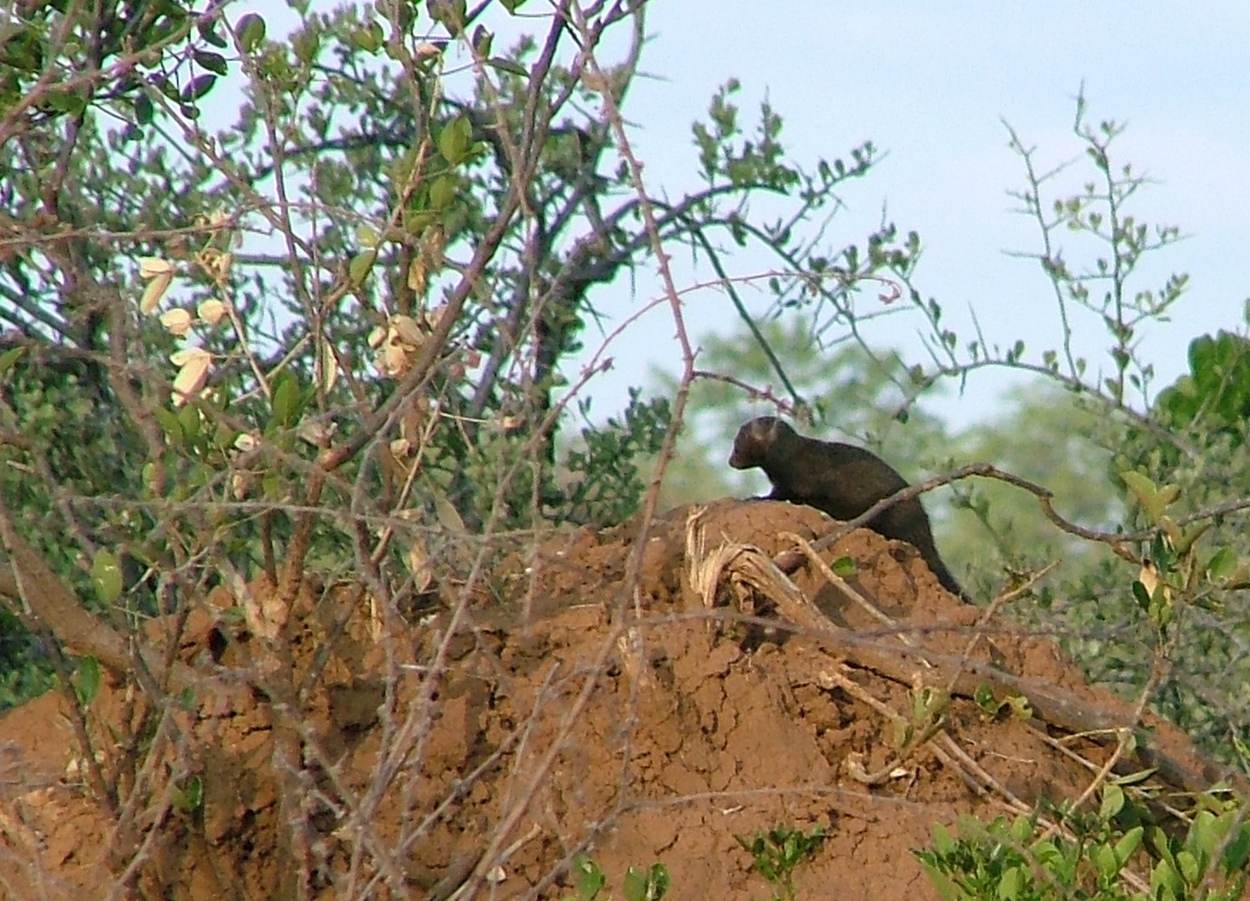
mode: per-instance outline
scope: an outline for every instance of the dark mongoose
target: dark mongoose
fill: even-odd
[[[729,463],[734,469],[763,468],[774,488],[768,498],[810,505],[843,522],[854,519],[879,501],[909,486],[901,475],[880,458],[863,448],[804,437],[777,417],[768,416],[755,418],[741,427],[735,439]],[[935,546],[928,517],[918,497],[891,505],[866,525],[885,537],[913,544],[943,587],[967,602],[971,600],[945,566]]]

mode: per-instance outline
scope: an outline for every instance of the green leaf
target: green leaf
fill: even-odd
[[[999,709],[999,705],[995,698],[992,690],[988,684],[984,683],[980,683],[975,687],[973,699],[982,712],[991,716],[995,715]]]
[[[435,512],[441,526],[452,534],[465,534],[468,530],[457,509],[445,495],[436,493],[432,498]]]
[[[459,33],[466,23],[467,17],[467,0],[428,0],[428,10],[431,16],[453,34]]]
[[[923,867],[941,901],[964,901],[965,895],[946,874],[942,872],[935,866],[928,862],[924,862]]]
[[[228,71],[228,66],[226,60],[222,55],[215,52],[203,50],[195,50],[193,54],[193,58],[198,65],[212,73],[221,76],[225,76]]]
[[[136,124],[142,126],[149,124],[153,118],[155,109],[152,101],[148,95],[144,93],[140,93],[135,96],[133,102],[135,121]]]
[[[1109,879],[1119,872],[1120,865],[1113,847],[1104,844],[1098,846],[1094,854],[1094,863],[1100,874],[1104,879]]]
[[[297,60],[305,66],[311,65],[316,58],[321,46],[322,33],[305,30],[296,32],[289,37],[290,46]]]
[[[845,555],[835,560],[831,566],[832,571],[837,575],[844,578],[854,575],[856,568],[855,560],[850,555]]]
[[[175,808],[185,813],[193,812],[202,805],[202,781],[200,776],[196,775],[189,778],[183,787],[174,787],[171,800]]]
[[[1184,891],[1184,885],[1180,875],[1171,858],[1165,857],[1156,864],[1151,873],[1151,881],[1152,897],[1158,899],[1168,898],[1175,899]]]
[[[601,890],[605,882],[604,875],[596,863],[584,854],[577,854],[574,859],[572,869],[577,901],[593,901]]]
[[[1243,824],[1238,827],[1237,836],[1227,843],[1223,850],[1222,864],[1226,872],[1237,872],[1243,868],[1250,857],[1250,828]]]
[[[1024,721],[1032,720],[1033,714],[1031,706],[1027,697],[1023,695],[1015,695],[1009,697],[1007,701],[1017,719]]]
[[[503,72],[524,78],[528,77],[529,73],[527,69],[519,63],[512,60],[500,57],[492,57],[486,61],[486,65]]]
[[[1133,471],[1122,471],[1120,477],[1146,510],[1152,510],[1156,505],[1158,498],[1158,490],[1154,483],[1146,475]]]
[[[1198,539],[1210,529],[1212,524],[1208,521],[1194,524],[1178,530],[1170,517],[1163,516],[1159,518],[1160,524],[1165,526],[1174,544],[1174,549],[1178,555],[1187,555]]]
[[[956,845],[955,841],[943,824],[936,822],[931,827],[934,842],[934,846],[938,853],[943,856],[949,856],[954,850]]]
[[[634,866],[629,866],[622,881],[622,892],[627,901],[644,901],[647,897],[647,882],[645,873]]]
[[[1195,886],[1200,882],[1203,875],[1197,856],[1188,850],[1181,850],[1176,855],[1176,864],[1180,874],[1185,883],[1191,886]]]
[[[184,438],[181,422],[173,411],[163,407],[155,407],[153,411],[153,415],[164,432],[168,441],[176,447],[182,445]]]
[[[220,48],[224,48],[228,46],[228,42],[218,33],[217,28],[219,21],[214,19],[208,20],[201,20],[197,27],[200,34],[208,44]]]
[[[1217,818],[1211,810],[1201,810],[1195,815],[1186,839],[1186,846],[1191,849],[1196,849],[1201,852],[1199,859],[1206,860],[1212,855],[1226,833],[1228,820],[1222,818]]]
[[[349,263],[349,276],[353,283],[358,285],[362,284],[375,262],[376,250],[365,250],[353,256]]]
[[[1024,883],[1024,876],[1019,866],[1012,866],[1004,872],[999,882],[996,892],[996,897],[1005,901],[1011,901],[1019,896]]]
[[[440,154],[453,166],[458,164],[464,160],[468,154],[472,138],[472,126],[467,116],[462,115],[457,117],[445,125],[438,137],[438,146]]]
[[[264,19],[258,13],[247,13],[241,17],[236,24],[235,31],[241,49],[245,52],[252,52],[265,39],[266,27]]]
[[[1018,816],[1013,822],[1011,826],[1011,834],[1013,839],[1018,843],[1022,844],[1033,834],[1035,826],[1034,822],[1028,817],[1024,816]]]
[[[48,109],[70,115],[79,115],[86,107],[86,98],[76,91],[67,90],[50,93],[44,98],[43,105]]]
[[[1151,767],[1146,769],[1115,778],[1115,784],[1122,786],[1137,784],[1144,781],[1154,775],[1157,771],[1157,767]]]
[[[1064,854],[1052,839],[1036,842],[1029,850],[1039,864],[1050,869],[1056,868],[1064,859]]]
[[[376,22],[370,22],[367,26],[355,30],[352,34],[352,40],[357,48],[368,53],[374,53],[384,44],[385,36],[381,26]]]
[[[202,414],[198,407],[188,404],[180,408],[176,414],[185,440],[192,441],[199,437],[203,420]]]
[[[215,84],[218,76],[207,72],[193,78],[190,83],[183,88],[179,95],[180,100],[186,104],[202,98],[210,92]]]
[[[279,379],[274,391],[272,404],[273,408],[273,414],[272,423],[283,428],[289,427],[296,422],[300,411],[300,389],[296,378],[288,372],[283,374]]]
[[[90,705],[98,693],[101,682],[101,670],[97,659],[93,656],[85,656],[79,660],[74,686],[75,694],[81,706],[85,707]]]
[[[1210,579],[1218,581],[1230,578],[1237,569],[1237,555],[1229,546],[1225,545],[1218,548],[1207,561],[1205,568],[1207,574]],[[4,366],[3,358],[0,358],[0,374],[2,374]]]
[[[472,44],[475,54],[479,57],[489,57],[494,35],[483,26],[479,24],[474,30],[472,38]]]
[[[4,381],[5,376],[8,372],[16,363],[25,351],[25,347],[20,346],[9,349],[0,355],[0,384]]]
[[[103,603],[111,605],[116,602],[123,592],[123,579],[122,572],[117,556],[110,550],[102,548],[96,553],[91,566],[91,578],[96,595]]]
[[[647,901],[658,901],[666,895],[671,883],[670,876],[665,866],[659,862],[655,862],[648,869],[648,886]]]
[[[1115,854],[1121,868],[1124,866],[1141,845],[1145,828],[1139,825],[1126,832],[1117,842],[1115,846]]]
[[[150,493],[154,491],[157,477],[160,471],[156,463],[149,461],[142,466],[141,471],[141,480],[145,491]]]
[[[1117,815],[1124,808],[1125,796],[1123,791],[1117,784],[1110,782],[1104,784],[1102,801],[1099,814],[1100,819],[1109,820]]]
[[[9,35],[0,41],[0,65],[6,66],[29,72],[39,71],[44,67],[45,53],[43,41],[33,29],[29,28],[14,32],[9,30]]]
[[[443,175],[433,180],[428,189],[428,197],[431,207],[436,210],[443,210],[454,201],[456,193],[455,182],[451,175]]]

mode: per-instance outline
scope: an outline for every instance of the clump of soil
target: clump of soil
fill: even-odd
[[[191,689],[154,704],[152,682],[114,676],[79,717],[63,695],[48,694],[0,719],[0,886],[7,897],[271,898],[555,898],[568,890],[567,868],[576,853],[593,857],[616,888],[626,867],[662,861],[671,875],[671,899],[752,898],[770,893],[738,839],[774,826],[825,827],[828,837],[796,876],[802,894],[889,900],[937,897],[909,849],[928,844],[931,825],[970,812],[986,818],[1085,792],[1111,749],[1064,735],[1093,710],[1108,724],[1134,726],[1134,711],[1089,686],[1051,643],[1013,632],[1002,616],[963,603],[942,589],[913,548],[860,529],[841,538],[821,559],[852,558],[855,572],[839,587],[810,564],[792,573],[798,606],[775,571],[752,578],[733,568],[753,547],[770,558],[831,531],[834,523],[813,509],[776,502],[724,502],[711,505],[692,527],[682,509],[653,524],[631,584],[631,554],[640,526],[562,534],[498,567],[472,595],[446,585],[439,614],[409,624],[397,611],[376,610],[355,586],[305,587],[273,634],[237,614],[238,598],[211,597],[182,624],[156,623],[145,633],[153,647],[169,647],[195,674]],[[1121,765],[1129,771],[1160,760],[1179,788],[1213,778],[1174,731],[1152,722],[1159,742]],[[1028,696],[1037,718],[987,713],[968,698],[977,683]],[[915,720],[915,698],[932,698],[941,726]],[[259,580],[250,589],[262,608],[269,587]]]

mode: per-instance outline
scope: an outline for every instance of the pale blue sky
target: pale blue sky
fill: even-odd
[[[1190,272],[1191,290],[1174,312],[1175,323],[1147,334],[1146,354],[1156,361],[1161,386],[1183,371],[1185,345],[1194,334],[1242,327],[1243,299],[1250,295],[1250,62],[1250,3],[1147,4],[1122,2],[976,3],[806,2],[770,5],[740,0],[653,0],[648,26],[655,36],[642,67],[657,78],[637,82],[626,108],[649,180],[677,191],[694,184],[689,127],[718,85],[732,75],[743,82],[744,110],[766,95],[786,120],[785,140],[802,160],[837,156],[867,138],[889,153],[873,175],[843,192],[850,209],[830,238],[835,243],[861,239],[879,219],[883,202],[898,225],[920,231],[926,250],[916,282],[924,294],[938,297],[956,324],[968,324],[972,308],[991,340],[1026,339],[1035,355],[1057,341],[1053,299],[1034,263],[1008,258],[1002,250],[1037,248],[1036,234],[1024,218],[1012,215],[1006,189],[1022,187],[1022,169],[1007,145],[1004,118],[1051,164],[1080,152],[1070,132],[1076,92],[1083,82],[1092,116],[1128,122],[1128,131],[1119,143],[1121,157],[1160,182],[1141,195],[1138,211],[1147,221],[1178,224],[1191,237],[1157,257],[1148,288],[1174,270]],[[596,412],[607,413],[624,403],[626,386],[642,382],[649,364],[676,365],[679,358],[666,312],[657,311],[638,334],[613,349],[617,370],[596,384]],[[966,396],[937,402],[934,410],[958,425],[988,414],[1006,377],[992,372],[975,378]],[[709,292],[689,304],[691,327],[699,335],[731,319],[724,299]],[[601,298],[600,307],[622,316],[659,292],[659,281],[642,271],[633,300],[625,287]],[[917,356],[919,321],[895,316],[878,338]],[[1106,336],[1095,329],[1080,346],[1091,359],[1100,359]],[[733,274],[746,275],[767,263],[745,256],[734,261]]]

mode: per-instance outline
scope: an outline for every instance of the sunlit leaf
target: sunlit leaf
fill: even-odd
[[[115,554],[110,549],[102,548],[94,556],[91,567],[91,579],[97,596],[104,604],[114,604],[121,595],[123,588],[123,578],[120,564]]]
[[[153,311],[163,297],[172,281],[172,275],[167,273],[151,278],[141,297],[139,305],[141,313],[147,314]]]
[[[376,258],[376,250],[367,250],[354,255],[349,262],[349,276],[354,283],[359,284],[363,283],[371,268]]]
[[[187,310],[180,308],[175,308],[167,311],[158,318],[161,323],[171,334],[179,337],[184,336],[189,330],[193,322],[193,317]]]
[[[209,299],[200,303],[197,309],[197,314],[200,319],[211,325],[216,325],[226,313],[226,306],[222,301],[215,299]]]
[[[140,272],[140,276],[145,279],[149,279],[158,276],[172,273],[173,269],[172,265],[167,261],[161,258],[155,257],[143,257],[139,259]]]
[[[180,367],[172,385],[173,391],[172,403],[175,408],[181,406],[187,398],[197,395],[206,383],[209,368],[212,361],[212,355],[201,347],[185,348],[171,355],[170,359],[175,365]]]

